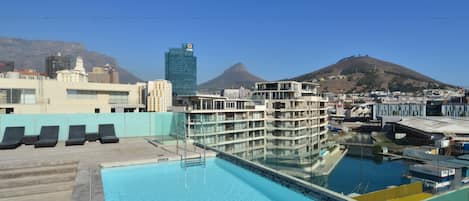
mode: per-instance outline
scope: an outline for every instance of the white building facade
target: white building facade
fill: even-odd
[[[85,70],[83,61],[82,57],[78,56],[76,60],[76,63],[74,69],[68,70],[60,70],[56,72],[57,74],[57,80],[63,82],[88,82],[88,75]]]

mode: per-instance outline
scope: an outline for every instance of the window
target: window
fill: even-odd
[[[129,92],[109,92],[109,104],[128,104],[128,100]]]
[[[84,90],[79,90],[67,89],[67,97],[73,99],[97,99],[97,93],[96,91]]]
[[[35,104],[36,100],[35,89],[0,89],[0,104]]]
[[[100,109],[99,108],[95,108],[94,111],[94,113],[100,113]]]

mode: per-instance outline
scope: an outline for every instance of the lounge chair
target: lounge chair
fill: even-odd
[[[5,130],[2,141],[0,144],[0,149],[14,149],[21,145],[22,143],[22,139],[24,135],[25,128],[23,127],[6,127]]]
[[[102,124],[100,125],[99,126],[98,133],[100,142],[103,144],[104,143],[117,143],[119,142],[119,138],[117,138],[115,133],[114,126],[113,124]]]
[[[73,145],[82,145],[85,143],[86,139],[86,126],[84,125],[71,125],[69,128],[69,136],[65,143],[66,146]]]
[[[42,126],[41,129],[39,137],[39,142],[38,140],[35,144],[36,149],[38,147],[54,147],[57,143],[58,142],[59,126]]]

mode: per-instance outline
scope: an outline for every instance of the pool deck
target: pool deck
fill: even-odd
[[[88,142],[82,146],[65,146],[63,142],[59,142],[56,147],[50,148],[34,148],[34,146],[27,146],[23,145],[13,150],[0,150],[0,169],[5,169],[26,166],[29,164],[41,164],[71,162],[78,162],[78,166],[70,200],[77,201],[102,201],[104,200],[100,169],[103,167],[108,167],[137,164],[150,163],[172,160],[180,160],[180,154],[184,154],[183,146],[179,145],[179,150],[176,145],[151,144],[144,138],[123,138],[119,143],[113,144],[101,144],[98,142]],[[187,144],[187,157],[195,157],[203,153],[203,149]],[[207,151],[206,153],[207,157],[211,157],[215,156],[215,152]]]

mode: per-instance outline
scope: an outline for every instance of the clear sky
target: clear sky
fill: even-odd
[[[306,73],[336,62],[341,58],[353,55],[365,54],[406,66],[442,81],[458,85],[469,86],[469,1],[465,0],[438,1],[430,0],[371,0],[367,1],[353,0],[334,1],[290,0],[279,1],[269,0],[200,0],[186,1],[170,0],[166,1],[144,0],[123,1],[115,0],[9,0],[0,1],[0,36],[15,37],[30,39],[59,40],[82,42],[88,49],[110,55],[117,59],[120,64],[141,78],[150,80],[164,77],[164,52],[171,47],[178,47],[184,42],[193,42],[198,61],[198,81],[202,82],[212,78],[236,62],[242,62],[255,74],[265,79],[272,80],[286,78]]]

